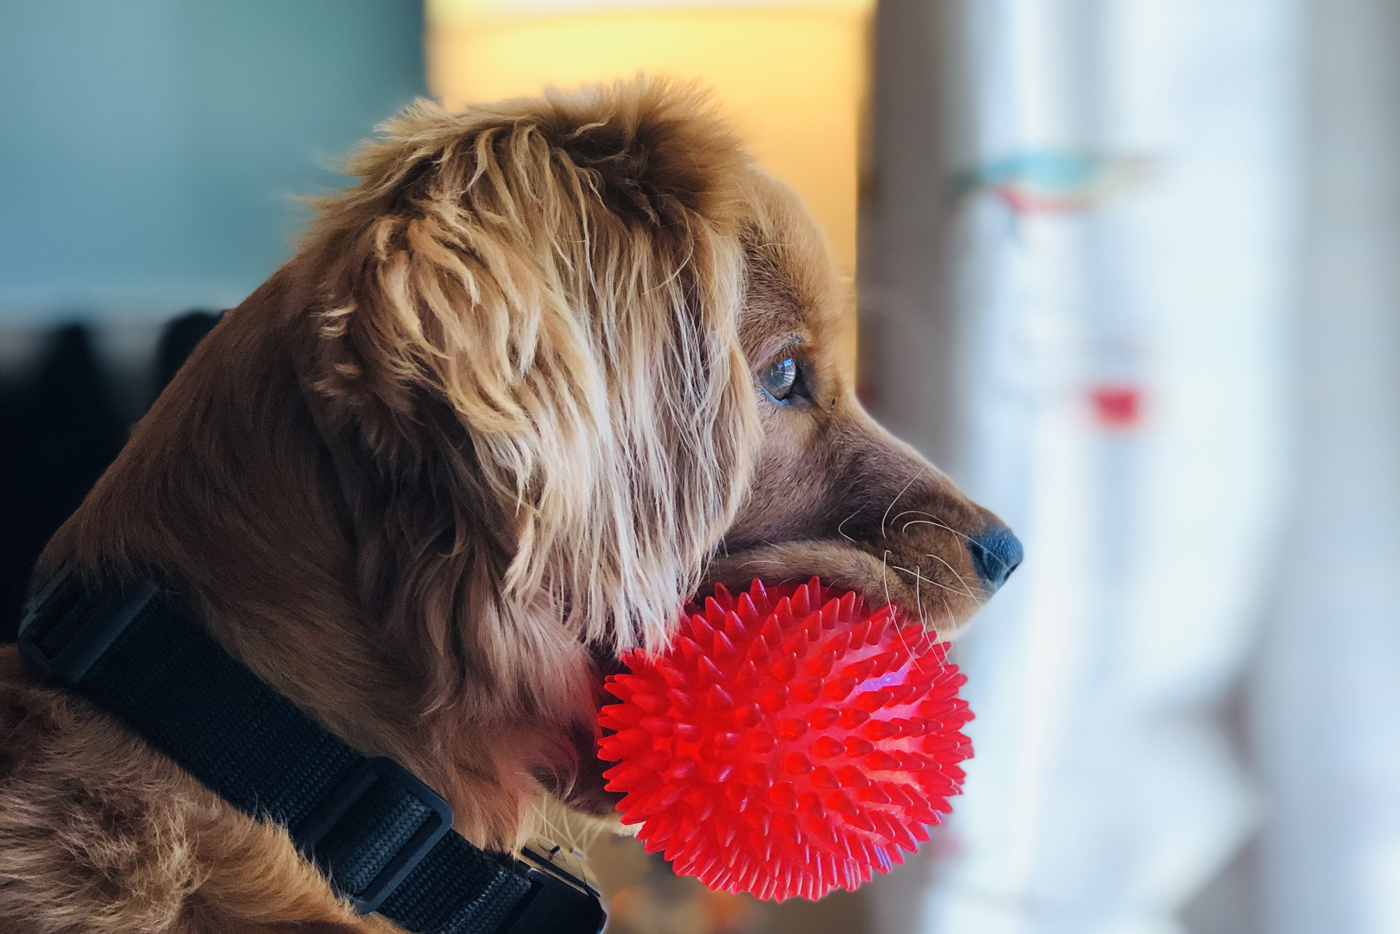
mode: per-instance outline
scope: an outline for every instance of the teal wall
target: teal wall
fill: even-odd
[[[318,193],[346,181],[331,170],[339,158],[377,123],[424,92],[421,3],[400,0],[0,0],[0,326],[84,316],[96,319],[163,318],[190,307],[224,307],[238,302],[289,256],[291,242],[306,216],[294,196]]]

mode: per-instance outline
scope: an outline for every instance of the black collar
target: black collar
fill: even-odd
[[[315,862],[335,890],[363,913],[376,911],[414,934],[597,934],[605,918],[596,891],[553,860],[527,850],[519,858],[482,851],[451,830],[452,814],[448,802],[393,760],[366,757],[326,730],[225,652],[156,585],[144,581],[92,592],[65,570],[30,604],[19,632],[19,651],[46,676],[117,715],[133,730],[238,809],[284,825],[300,852]]]

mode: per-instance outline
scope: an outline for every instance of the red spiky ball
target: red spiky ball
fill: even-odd
[[[806,584],[765,588],[758,580],[737,599],[721,586],[702,608],[687,606],[678,636],[666,655],[631,652],[622,659],[630,672],[610,676],[604,686],[619,701],[602,709],[600,758],[619,763],[604,772],[608,790],[625,793],[618,807],[650,852],[662,851],[677,872],[698,877],[709,887],[780,900],[797,895],[815,900],[838,885],[852,891],[876,870],[884,872],[928,837],[926,825],[939,823],[964,779],[958,764],[973,753],[960,729],[972,716],[956,691],[966,678],[945,660],[946,647],[889,606],[867,614],[857,593],[830,593],[814,578]]]

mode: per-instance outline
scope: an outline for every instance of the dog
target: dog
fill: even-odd
[[[614,814],[595,754],[600,678],[626,649],[665,646],[685,598],[717,585],[811,577],[894,604],[942,634],[961,628],[1021,558],[1007,528],[864,414],[834,356],[836,333],[850,301],[819,229],[792,192],[759,170],[698,91],[663,81],[639,81],[450,113],[422,101],[391,121],[350,162],[355,185],[323,199],[298,254],[210,332],[134,432],[120,456],[46,548],[34,576],[36,589],[66,566],[93,582],[157,572],[223,648],[311,717],[365,754],[394,758],[451,802],[456,830],[478,846],[508,850],[531,836],[533,804],[548,793],[583,814]],[[0,930],[34,932],[232,932],[397,930],[379,915],[356,915],[277,825],[240,813],[105,712],[40,680],[10,646],[0,653]]]

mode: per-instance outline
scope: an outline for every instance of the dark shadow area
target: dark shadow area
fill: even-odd
[[[47,541],[73,512],[124,445],[129,431],[112,400],[112,387],[95,350],[91,335],[84,325],[70,324],[53,333],[42,355],[42,361],[30,378],[9,386],[0,396],[0,505],[0,642],[15,641],[31,570]],[[155,364],[157,393],[164,388],[196,345],[218,320],[218,315],[194,311],[169,323],[162,334]]]

